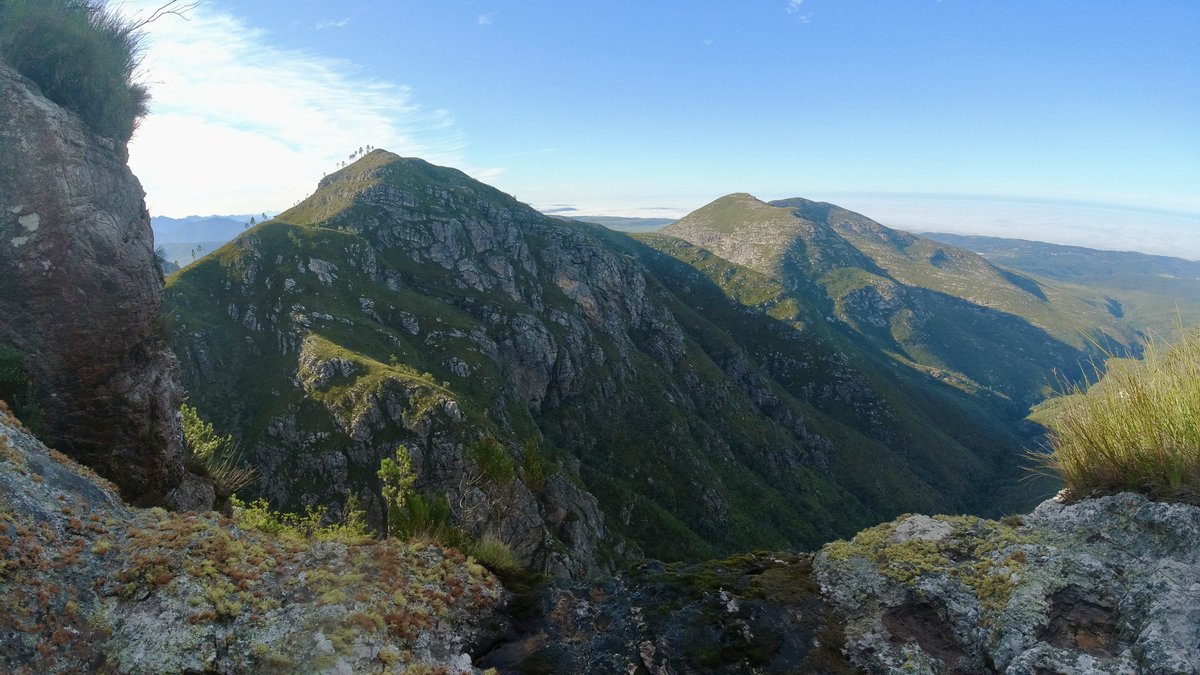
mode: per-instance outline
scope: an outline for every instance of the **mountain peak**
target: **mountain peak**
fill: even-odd
[[[776,222],[782,224],[794,219],[787,210],[774,207],[748,193],[733,193],[717,199],[689,214],[682,219],[662,230],[662,234],[688,239],[687,233],[713,233],[730,234],[744,229],[756,227],[766,222]]]
[[[295,207],[279,215],[279,219],[296,225],[322,225],[337,220],[361,207],[383,206],[390,210],[398,208],[426,213],[456,213],[464,209],[471,212],[490,211],[498,208],[536,212],[509,195],[474,179],[458,169],[436,165],[419,158],[403,157],[383,149],[375,149],[349,165],[321,179],[315,192]]]
[[[451,179],[463,179],[470,180],[467,175],[456,169],[434,165],[422,159],[414,157],[404,157],[383,149],[375,149],[335,172],[324,177],[318,185],[318,190],[339,182],[356,182],[365,178],[374,178],[383,173],[412,173],[436,176],[442,180]]]

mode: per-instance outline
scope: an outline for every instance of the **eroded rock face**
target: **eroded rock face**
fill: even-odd
[[[912,516],[862,532],[853,541],[830,543],[816,559],[816,574],[825,597],[846,616],[845,649],[854,664],[871,672],[1004,673],[1200,673],[1200,507],[1149,501],[1140,495],[1122,494],[1067,505],[1047,500],[1018,526],[964,517]]]
[[[77,117],[42,97],[31,83],[0,62],[0,216],[0,342],[25,355],[36,418],[29,420],[51,445],[84,462],[117,483],[126,497],[140,503],[164,503],[183,476],[183,452],[178,411],[181,395],[177,363],[155,325],[162,300],[163,279],[155,261],[152,234],[140,184],[127,167],[125,146],[90,134]]]

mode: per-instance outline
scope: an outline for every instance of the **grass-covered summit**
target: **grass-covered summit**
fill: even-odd
[[[732,194],[712,202],[663,230],[662,234],[682,238],[730,260],[751,267],[786,287],[791,295],[814,306],[839,331],[864,341],[896,361],[967,389],[987,388],[1025,407],[1050,392],[1048,370],[1072,367],[1094,340],[1120,353],[1139,341],[1135,327],[1120,319],[1105,296],[1080,288],[1046,282],[999,267],[966,250],[893,229],[835,205],[796,198],[765,203],[747,194]]]
[[[592,225],[547,217],[458,171],[377,150],[325,179],[307,200],[171,277],[167,291],[173,338],[193,404],[223,434],[234,434],[261,479],[255,490],[279,508],[298,510],[315,502],[337,507],[354,494],[378,523],[383,511],[377,469],[402,443],[410,450],[422,504],[474,535],[498,537],[513,546],[524,562],[556,573],[582,575],[638,552],[669,559],[696,558],[751,548],[809,547],[903,511],[995,512],[1028,505],[1013,488],[1024,439],[1016,426],[1053,365],[1074,361],[1081,352],[1026,320],[989,308],[990,295],[971,300],[898,282],[838,234],[809,244],[806,261],[831,262],[821,283],[844,285],[838,300],[806,292],[802,279],[736,256],[737,245],[654,235],[633,238]],[[873,318],[866,288],[890,286],[927,345],[977,341],[950,351],[975,364],[941,363],[875,340],[893,318],[889,310]],[[1006,379],[988,341],[1018,336],[1020,377]],[[736,208],[794,222],[791,210],[743,200]],[[496,447],[510,458],[500,473],[479,449]],[[1014,282],[1004,292],[1037,296]]]

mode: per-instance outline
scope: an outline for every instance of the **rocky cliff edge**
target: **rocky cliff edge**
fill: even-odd
[[[128,168],[125,144],[94,135],[78,117],[43,97],[34,84],[0,62],[0,208],[0,349],[23,356],[25,417],[51,444],[117,482],[126,498],[145,504],[165,504],[185,475],[178,408],[182,397],[177,363],[157,325],[163,294],[163,279],[154,259],[153,237],[141,187]]]

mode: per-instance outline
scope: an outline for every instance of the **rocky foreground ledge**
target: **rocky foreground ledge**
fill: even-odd
[[[503,590],[489,573],[457,552],[417,543],[386,542],[344,543],[279,537],[242,529],[216,514],[190,515],[128,508],[119,499],[113,486],[63,455],[47,448],[0,410],[0,673],[110,672],[127,673],[366,672],[459,672],[472,669],[468,653],[480,618],[490,616]]]
[[[962,516],[905,516],[809,554],[760,552],[692,565],[650,563],[596,583],[513,580],[507,593],[489,573],[454,551],[391,541],[354,544],[288,539],[245,530],[215,514],[183,515],[125,507],[105,481],[38,442],[0,410],[0,672],[441,672],[588,673],[1200,673],[1200,507],[1156,502],[1129,493],[1066,505],[1048,500],[1028,516],[997,522]]]
[[[1148,501],[1144,496],[1125,493],[1066,505],[1050,499],[1026,517],[998,522],[958,516],[909,516],[859,533],[852,541],[828,544],[814,561],[815,575],[826,598],[846,622],[844,650],[854,665],[872,672],[1057,673],[1200,673],[1200,507]]]
[[[478,662],[514,672],[785,673],[1200,673],[1200,507],[1152,502],[1139,495],[1123,494],[1066,505],[1048,500],[1027,516],[998,522],[963,516],[905,516],[859,533],[852,541],[830,543],[818,554],[755,553],[694,565],[648,564],[597,585],[563,584],[527,594],[507,637]]]

